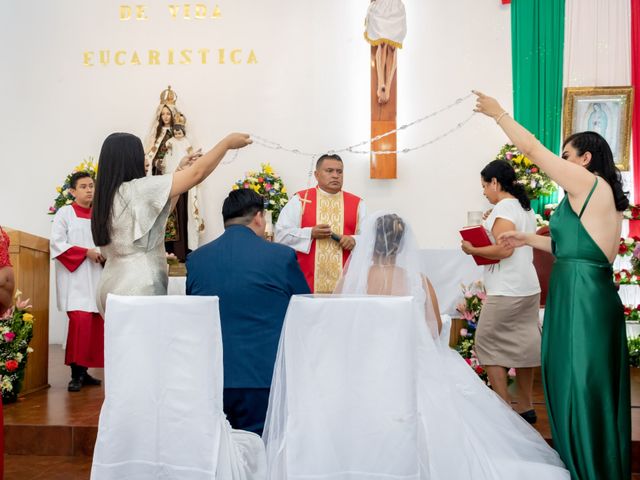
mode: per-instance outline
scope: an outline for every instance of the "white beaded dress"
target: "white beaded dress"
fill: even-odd
[[[117,191],[114,197],[111,215],[111,242],[100,249],[107,260],[98,288],[98,307],[103,317],[108,293],[123,295],[167,295],[168,271],[164,242],[165,228],[171,206],[170,195],[173,178],[172,174],[139,178],[123,183]]]

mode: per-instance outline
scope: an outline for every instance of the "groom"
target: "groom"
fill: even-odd
[[[221,236],[191,253],[187,258],[187,295],[206,295],[219,297],[223,350],[224,378],[224,410],[232,427],[261,434],[264,426],[271,382],[279,339],[285,315],[291,295],[311,293],[298,263],[294,250],[283,245],[271,243],[263,239],[266,223],[264,215],[264,198],[252,190],[240,189],[231,192],[224,202],[222,209],[225,231]]]

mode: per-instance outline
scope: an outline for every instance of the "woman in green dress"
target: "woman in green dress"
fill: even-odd
[[[622,222],[622,212],[629,205],[609,144],[596,132],[583,132],[572,135],[565,140],[561,159],[547,149],[529,132],[509,116],[496,100],[479,92],[474,92],[477,96],[476,110],[494,119],[520,151],[543,170],[565,190],[566,194],[550,221],[551,238],[528,233],[512,231],[501,235],[499,241],[514,248],[526,245],[553,253],[556,258],[550,281],[544,319],[542,343],[542,375],[549,419],[555,447],[575,480],[630,479],[630,445],[631,437],[629,370],[623,307],[613,282],[611,265],[617,254]]]

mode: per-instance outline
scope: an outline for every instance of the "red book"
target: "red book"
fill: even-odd
[[[470,242],[475,247],[483,247],[493,245],[485,230],[481,225],[475,225],[473,226],[466,227],[459,231],[463,239]],[[477,255],[472,255],[477,265],[487,265],[499,263],[499,260],[488,259],[488,258]]]

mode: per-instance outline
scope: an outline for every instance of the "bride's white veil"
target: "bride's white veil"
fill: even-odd
[[[433,307],[433,300],[429,292],[427,279],[421,272],[421,261],[416,240],[412,230],[406,221],[395,213],[378,211],[367,217],[362,225],[356,247],[351,255],[335,293],[342,294],[412,296],[416,304],[424,308],[424,317],[435,337],[438,331],[438,316]]]

